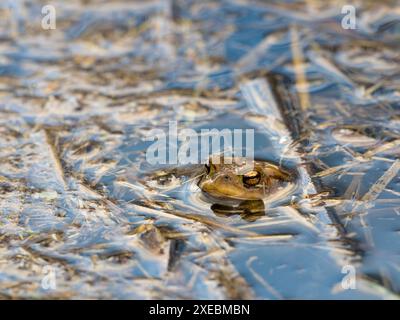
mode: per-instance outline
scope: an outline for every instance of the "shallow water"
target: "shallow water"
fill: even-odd
[[[399,150],[400,132],[399,9],[395,1],[356,2],[358,24],[354,31],[341,28],[341,2],[247,1],[52,1],[57,13],[57,29],[48,31],[41,28],[41,8],[47,1],[5,1],[0,7],[0,91],[0,298],[110,298],[133,299],[173,298],[215,299],[296,299],[300,298],[397,299],[400,291],[399,254],[400,207]],[[152,143],[144,138],[153,129],[167,130],[170,121],[178,121],[178,129],[255,129],[255,158],[278,163],[299,173],[295,189],[265,203],[264,211],[251,215],[229,210],[203,194],[196,184],[204,166],[150,165],[146,159],[146,151]],[[350,269],[355,271],[356,289],[346,289],[342,284]],[[7,8],[11,3],[18,9],[10,13]]]

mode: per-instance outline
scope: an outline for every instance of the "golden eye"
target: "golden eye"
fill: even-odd
[[[253,170],[243,175],[243,181],[246,185],[250,186],[254,186],[256,185],[260,182],[261,176],[259,172],[255,170]]]

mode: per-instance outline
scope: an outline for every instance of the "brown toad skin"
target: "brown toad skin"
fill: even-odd
[[[272,163],[260,161],[254,161],[252,167],[248,167],[248,162],[243,158],[216,158],[211,157],[209,161],[209,170],[201,179],[198,184],[202,191],[216,198],[222,198],[244,200],[260,200],[265,198],[280,187],[284,187],[293,180],[293,175],[287,171],[280,168]],[[260,178],[257,185],[248,185],[243,181],[243,176],[254,170],[258,172]]]

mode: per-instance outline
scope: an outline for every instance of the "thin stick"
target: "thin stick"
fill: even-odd
[[[305,75],[304,64],[304,60],[302,50],[299,44],[299,38],[296,26],[291,26],[291,46],[293,58],[293,62],[294,68],[296,75],[296,86],[300,101],[300,105],[303,112],[307,110],[310,105],[309,95],[307,91],[308,87],[308,83]]]

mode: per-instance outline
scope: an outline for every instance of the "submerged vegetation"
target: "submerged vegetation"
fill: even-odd
[[[342,28],[344,1],[276,1],[238,0],[226,1],[156,0],[152,1],[52,0],[58,22],[55,29],[43,30],[41,8],[49,3],[40,0],[10,1],[20,9],[9,11],[7,0],[0,3],[0,238],[0,299],[24,298],[215,299],[291,299],[295,298],[398,299],[400,291],[400,159],[400,8],[396,1],[355,1],[356,29]],[[171,121],[193,133],[205,130],[254,130],[254,156],[258,163],[273,163],[275,172],[287,172],[291,178],[277,180],[268,197],[225,199],[208,194],[201,187],[211,169],[204,164],[163,164],[146,162],[146,152],[152,142],[146,139],[154,128],[166,132]],[[241,179],[240,191],[265,187],[265,170],[231,175],[229,179]],[[228,183],[220,187],[224,196]]]

